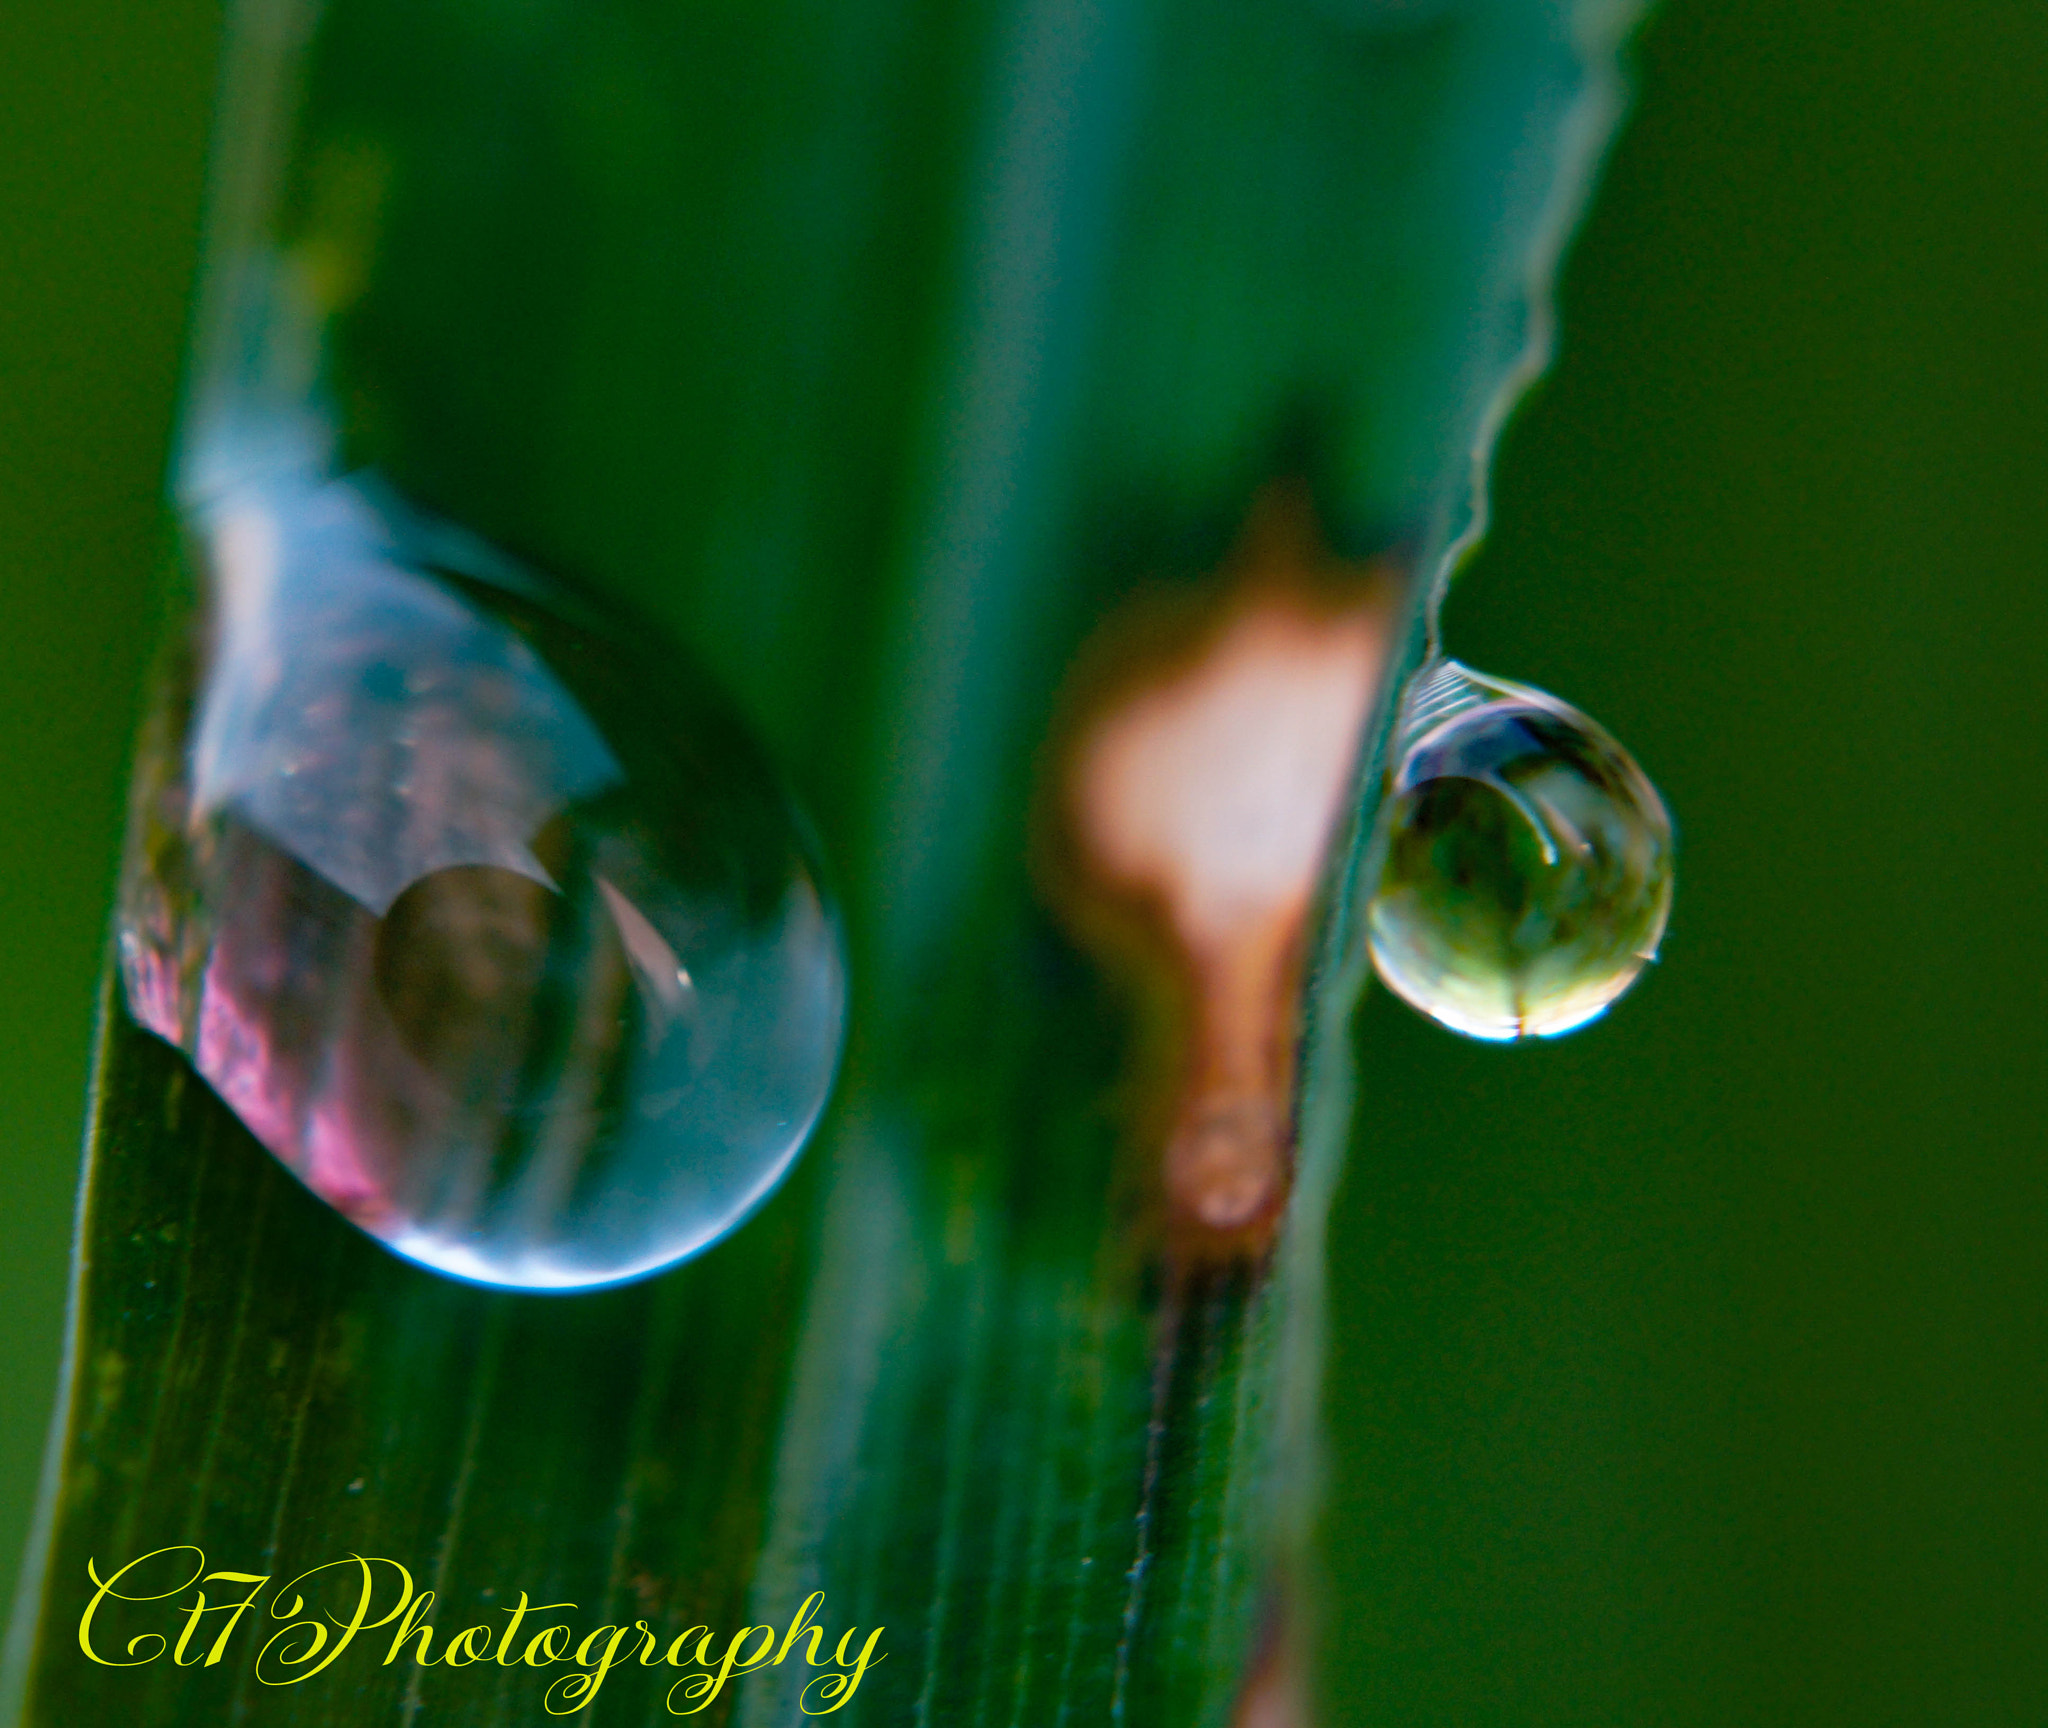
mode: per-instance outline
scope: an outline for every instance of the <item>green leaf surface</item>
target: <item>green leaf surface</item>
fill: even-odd
[[[783,1625],[818,1591],[826,1631],[884,1628],[848,1723],[1225,1723],[1262,1654],[1311,1643],[1321,1221],[1354,1117],[1342,1053],[1362,973],[1352,929],[1359,825],[1334,855],[1307,989],[1294,1196],[1270,1258],[1198,1271],[1168,1261],[1134,1203],[1160,1153],[1133,1131],[1131,1004],[1048,912],[1025,865],[1043,749],[1076,651],[1133,597],[1209,578],[1270,480],[1305,477],[1333,548],[1352,559],[1399,551],[1420,602],[1474,531],[1474,457],[1547,349],[1543,287],[1614,115],[1620,10],[1548,0],[1452,4],[819,0],[742,8],[521,0],[334,0],[319,20],[262,0],[235,19],[193,399],[218,383],[247,259],[277,253],[324,274],[321,383],[350,459],[501,546],[654,618],[718,672],[798,788],[841,879],[856,986],[854,1039],[836,1104],[794,1180],[729,1242],[641,1286],[563,1298],[452,1284],[391,1257],[295,1184],[175,1053],[108,1007],[85,1176],[67,1373],[37,1549],[12,1634],[9,1682],[28,1722],[532,1723],[566,1668],[421,1666],[384,1626],[296,1685],[258,1655],[285,1617],[251,1615],[212,1665],[167,1654],[132,1668],[89,1662],[77,1634],[98,1571],[183,1543],[215,1567],[285,1580],[353,1553],[401,1562],[435,1599],[436,1652],[526,1595],[575,1628]],[[702,1715],[758,1728],[798,1719],[794,1663],[733,1679]],[[584,1709],[602,1722],[665,1721],[681,1669],[625,1665]],[[190,1596],[103,1605],[104,1656],[142,1632],[177,1633]],[[1378,777],[1378,722],[1360,757],[1361,818]],[[346,1616],[345,1570],[312,1599]]]

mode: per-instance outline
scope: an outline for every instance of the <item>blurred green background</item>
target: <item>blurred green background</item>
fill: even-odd
[[[1618,731],[1665,790],[1681,822],[1682,881],[1664,966],[1609,1022],[1559,1044],[1505,1051],[1456,1043],[1377,995],[1360,1015],[1368,1125],[1333,1223],[1329,1617],[1342,1661],[1329,1686],[1343,1723],[2031,1724],[2048,1720],[2048,1077],[2040,1027],[2048,959],[2048,761],[2029,701],[2048,656],[2048,10],[2021,5],[1672,0],[1643,39],[1639,102],[1567,274],[1561,364],[1510,432],[1497,473],[1495,538],[1449,610],[1452,650],[1485,669],[1554,689]],[[54,1376],[89,1020],[159,534],[156,509],[194,247],[219,11],[195,0],[79,0],[0,13],[0,793],[0,1180],[0,1576],[19,1554]]]

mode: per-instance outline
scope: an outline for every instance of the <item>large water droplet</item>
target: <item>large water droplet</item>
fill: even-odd
[[[1566,1033],[1598,1016],[1629,987],[1657,950],[1673,893],[1670,819],[1654,787],[1612,737],[1579,711],[1537,690],[1476,674],[1444,659],[1419,673],[1406,694],[1395,733],[1391,781],[1374,836],[1378,878],[1366,918],[1371,955],[1382,980],[1407,1002],[1454,1030],[1489,1041]]]
[[[638,1277],[701,1251],[735,1227],[785,1175],[822,1109],[841,1046],[846,984],[836,926],[791,813],[758,749],[691,667],[584,612],[481,542],[412,511],[366,478],[332,480],[289,465],[229,484],[189,511],[206,597],[144,737],[118,933],[126,998],[136,1020],[180,1047],[255,1135],[316,1193],[402,1255],[457,1277],[529,1289],[572,1289]]]

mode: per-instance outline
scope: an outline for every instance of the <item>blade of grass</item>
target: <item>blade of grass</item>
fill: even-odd
[[[1049,917],[1024,864],[1043,742],[1078,645],[1135,593],[1208,576],[1275,475],[1305,474],[1332,545],[1353,558],[1395,547],[1430,581],[1477,529],[1472,461],[1548,347],[1543,291],[1613,112],[1620,12],[1545,0],[1476,0],[1393,30],[1366,4],[787,4],[748,11],[336,0],[316,32],[270,45],[272,87],[300,91],[254,139],[244,235],[328,271],[327,379],[350,453],[466,526],[661,618],[721,672],[803,790],[843,871],[860,1000],[843,1095],[799,1176],[730,1243],[648,1285],[563,1300],[462,1288],[393,1260],[294,1185],[176,1056],[109,1009],[82,1207],[70,1361],[34,1585],[17,1620],[13,1680],[29,1721],[532,1721],[548,1670],[384,1663],[389,1626],[301,1685],[270,1686],[252,1623],[213,1666],[98,1667],[78,1647],[88,1570],[190,1542],[216,1567],[287,1577],[354,1552],[401,1561],[435,1597],[440,1642],[515,1602],[573,1602],[576,1627],[782,1624],[817,1590],[829,1628],[887,1629],[849,1722],[1226,1722],[1284,1603],[1294,1649],[1310,1599],[1322,1214],[1356,1115],[1341,1055],[1357,988],[1355,845],[1339,849],[1306,987],[1297,1181],[1273,1259],[1176,1266],[1130,1201],[1152,1158],[1126,1110],[1141,1047],[1125,999]],[[678,1671],[624,1667],[588,1709],[602,1721],[659,1721]],[[735,1682],[706,1718],[784,1722],[798,1703],[788,1668]],[[121,1636],[178,1622],[165,1604],[106,1617]],[[248,44],[287,14],[256,5],[237,26]]]

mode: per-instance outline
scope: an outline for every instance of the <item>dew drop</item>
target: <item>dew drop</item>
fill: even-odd
[[[263,1144],[314,1192],[401,1255],[455,1277],[512,1288],[569,1290],[637,1278],[704,1250],[744,1220],[789,1170],[823,1107],[841,1046],[847,988],[837,927],[796,821],[759,749],[689,664],[592,615],[479,540],[410,509],[367,476],[333,479],[286,464],[224,486],[187,512],[205,599],[162,684],[141,750],[118,932],[125,998],[136,1021],[177,1045]]]
[[[1405,694],[1393,744],[1391,781],[1373,839],[1377,878],[1366,921],[1371,957],[1382,980],[1408,1003],[1457,1032],[1489,1041],[1562,1034],[1593,1020],[1627,990],[1657,951],[1672,899],[1672,829],[1661,797],[1626,752],[1587,716],[1541,691],[1474,673],[1454,661],[1438,660],[1418,673]]]

